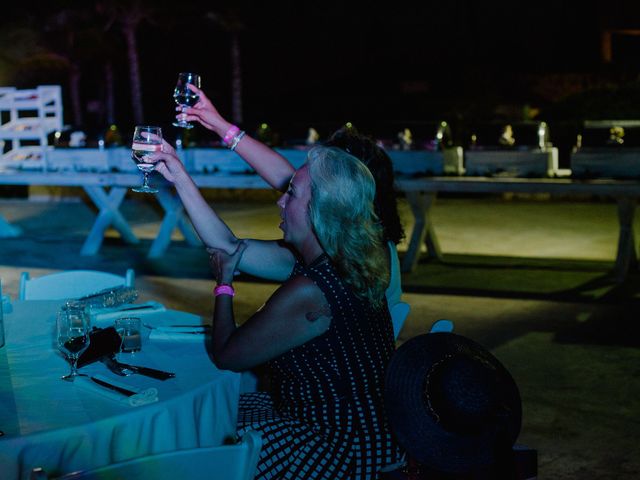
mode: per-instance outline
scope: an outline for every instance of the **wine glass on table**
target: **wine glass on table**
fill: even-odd
[[[136,126],[134,133],[132,147],[132,158],[136,164],[139,170],[143,172],[144,176],[143,186],[133,188],[132,190],[136,192],[151,193],[155,193],[159,190],[149,186],[148,179],[150,172],[154,170],[156,164],[145,162],[144,158],[154,152],[161,151],[162,147],[162,131],[160,127],[154,126]]]
[[[194,106],[199,100],[199,95],[192,91],[188,86],[190,83],[200,89],[201,83],[199,74],[187,73],[179,73],[179,75],[173,96],[176,104],[181,105],[183,112],[185,108]],[[189,129],[193,128],[193,125],[183,119],[182,119],[173,123],[174,126]]]
[[[87,376],[77,372],[77,364],[79,356],[88,348],[90,342],[89,331],[89,317],[83,304],[72,303],[68,303],[60,309],[57,316],[56,330],[58,347],[71,363],[71,370],[69,374],[62,377],[63,380],[70,381],[74,381],[77,376]]]

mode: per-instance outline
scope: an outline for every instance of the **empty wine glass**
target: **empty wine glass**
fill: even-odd
[[[199,96],[188,87],[189,83],[199,88],[201,87],[200,77],[198,74],[190,73],[180,73],[175,87],[173,96],[175,101],[183,110],[187,107],[193,107],[199,100]],[[187,129],[193,128],[193,125],[183,119],[182,119],[173,123],[174,126],[181,127]]]
[[[136,164],[139,170],[143,172],[144,176],[143,186],[133,188],[132,190],[136,192],[151,193],[156,193],[158,190],[148,185],[148,179],[150,172],[154,170],[156,164],[144,162],[144,158],[148,155],[154,152],[161,151],[162,147],[162,131],[160,127],[154,126],[136,126],[134,133],[132,147],[132,158]]]
[[[90,342],[89,331],[89,318],[84,305],[79,303],[68,303],[60,309],[57,316],[57,339],[58,347],[71,363],[71,370],[69,374],[62,377],[63,380],[72,381],[77,377],[86,375],[78,373],[77,368],[78,356],[88,348]]]

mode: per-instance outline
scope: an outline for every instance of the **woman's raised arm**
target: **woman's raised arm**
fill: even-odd
[[[266,145],[245,134],[234,150],[268,183],[274,188],[280,191],[286,190],[289,181],[295,170],[286,158]],[[183,118],[188,121],[197,121],[206,128],[216,133],[223,139],[234,126],[223,118],[202,90],[190,84],[189,88],[199,95],[199,101],[194,107],[184,109],[177,107],[180,112],[175,118]]]
[[[162,152],[158,152],[145,158],[145,160],[156,164],[156,171],[163,175],[166,180],[173,184],[199,236],[206,246],[234,253],[240,241],[231,230],[209,205],[177,156],[173,147],[164,140]],[[274,241],[248,240],[246,251],[239,266],[242,271],[262,278],[282,281],[288,278],[295,260],[293,253],[279,242]]]

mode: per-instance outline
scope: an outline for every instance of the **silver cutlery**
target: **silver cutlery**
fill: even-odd
[[[175,377],[175,373],[155,369],[148,367],[138,366],[122,363],[116,359],[114,354],[104,356],[99,360],[106,365],[112,372],[122,376],[128,376],[134,373],[139,374],[163,381]]]
[[[109,370],[117,375],[124,376],[128,376],[132,374],[132,371],[119,366],[116,363],[106,356],[99,358],[101,363],[105,364]]]
[[[114,385],[102,380],[92,376],[90,377],[92,381],[101,386],[117,392],[123,395],[128,396],[132,396],[137,394],[138,392],[129,389]]]

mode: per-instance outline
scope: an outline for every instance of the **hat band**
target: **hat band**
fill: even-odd
[[[426,401],[427,406],[429,415],[433,418],[436,423],[440,423],[440,415],[435,411],[429,392],[431,387],[429,387],[432,375],[439,365],[450,359],[455,356],[452,354],[446,354],[443,358],[433,363],[428,372],[425,379],[423,390],[423,395]]]

